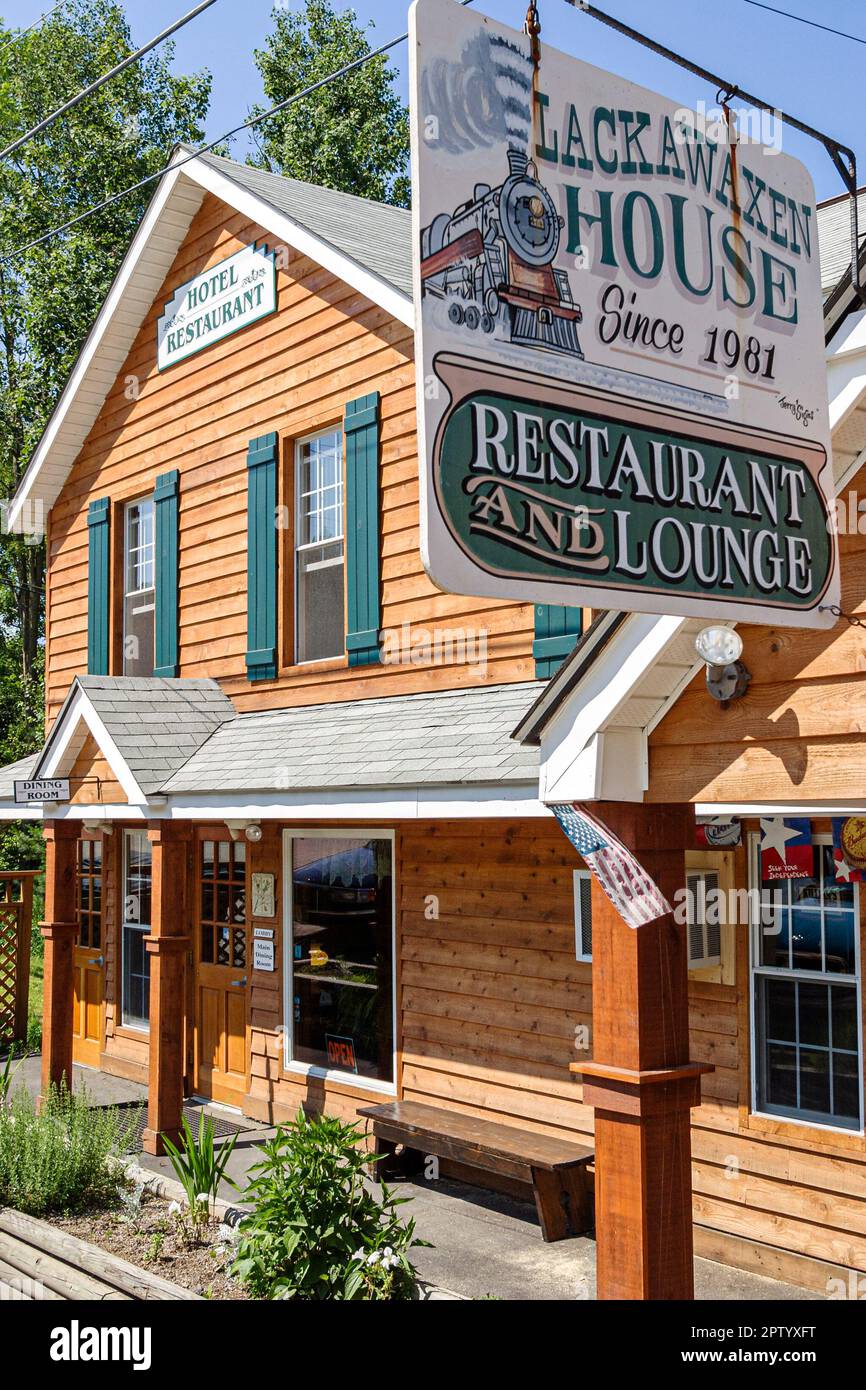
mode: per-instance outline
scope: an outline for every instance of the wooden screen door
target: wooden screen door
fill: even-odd
[[[195,957],[195,1051],[194,1088],[197,1094],[238,1106],[248,1091],[247,1064],[247,1016],[249,960],[246,917],[246,844],[243,838],[233,841],[228,832],[208,829],[198,832],[195,847],[196,902]]]
[[[103,1045],[104,1020],[103,861],[103,842],[101,838],[83,836],[78,843],[76,904],[77,908],[78,932],[73,954],[74,973],[73,988],[73,1061],[82,1065],[98,1068]]]

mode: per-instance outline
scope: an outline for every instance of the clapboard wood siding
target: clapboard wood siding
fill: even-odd
[[[841,621],[829,631],[807,631],[741,624],[738,628],[744,642],[743,659],[752,676],[746,696],[723,709],[711,703],[700,672],[650,735],[650,799],[659,802],[687,800],[741,802],[784,800],[801,802],[862,797],[866,770],[866,630]],[[866,536],[840,536],[843,612],[863,612],[866,589]],[[866,468],[850,485],[860,495],[866,486]]]
[[[156,475],[176,467],[179,472],[179,674],[190,677],[214,676],[242,710],[532,678],[532,607],[448,596],[433,588],[420,564],[413,347],[411,331],[309,259],[293,253],[278,274],[278,312],[161,374],[155,369],[156,320],[174,287],[254,240],[269,240],[265,231],[208,195],[204,202],[49,517],[47,708],[50,723],[76,674],[87,669],[87,504],[98,496],[112,499],[115,566],[120,554],[120,503],[151,492]],[[281,503],[288,507],[287,482],[292,441],[306,433],[341,423],[347,401],[376,389],[381,395],[382,627],[399,629],[405,621],[422,627],[486,629],[490,637],[485,671],[467,662],[448,662],[434,667],[378,665],[349,670],[344,659],[293,668],[287,633],[292,594],[284,582],[281,621],[282,668],[278,680],[251,685],[246,677],[246,451],[249,440],[274,429],[283,444]],[[118,608],[115,594],[112,645],[115,669],[119,669]]]

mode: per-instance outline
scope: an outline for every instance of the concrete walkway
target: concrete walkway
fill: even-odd
[[[431,1242],[431,1248],[418,1248],[412,1258],[422,1278],[430,1284],[467,1298],[525,1301],[592,1300],[595,1295],[595,1241],[586,1237],[544,1244],[532,1204],[445,1179],[429,1182],[419,1178],[392,1184],[397,1194],[413,1199],[402,1211],[415,1219],[417,1236]],[[703,1301],[819,1300],[818,1294],[706,1260],[695,1259],[696,1299]],[[147,1100],[143,1086],[75,1066],[72,1086],[86,1085],[95,1105]],[[246,1172],[257,1159],[257,1145],[276,1131],[244,1120],[251,1127],[239,1136],[229,1164],[229,1174],[242,1190]],[[24,1060],[17,1078],[35,1095],[39,1089],[39,1057]],[[137,1159],[142,1168],[173,1177],[169,1160],[141,1154]],[[238,1192],[225,1183],[220,1194],[228,1200],[240,1200]],[[220,1107],[205,1107],[232,1120],[242,1118]]]

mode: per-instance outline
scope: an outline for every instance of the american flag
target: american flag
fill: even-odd
[[[553,804],[552,809],[564,832],[583,858],[587,866],[629,927],[636,928],[671,912],[672,908],[653,881],[634,856],[620,840],[580,804]]]

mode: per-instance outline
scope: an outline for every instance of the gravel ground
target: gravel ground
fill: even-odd
[[[242,1286],[226,1272],[233,1256],[220,1250],[218,1235],[219,1223],[212,1220],[202,1240],[195,1242],[185,1239],[176,1217],[169,1215],[169,1201],[145,1191],[140,1206],[129,1216],[119,1209],[94,1209],[72,1216],[54,1216],[46,1218],[55,1226],[77,1237],[203,1296],[217,1300],[240,1300],[248,1297]]]

